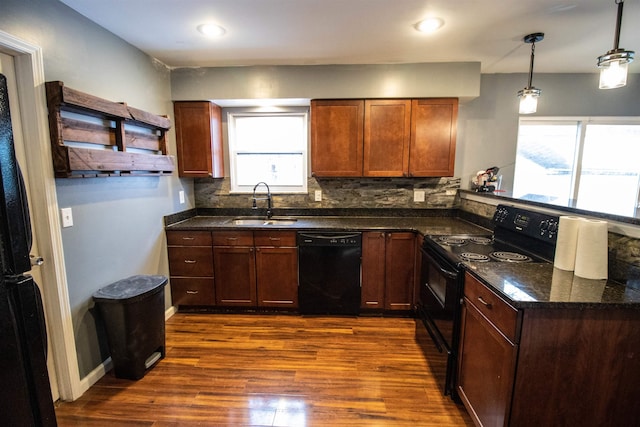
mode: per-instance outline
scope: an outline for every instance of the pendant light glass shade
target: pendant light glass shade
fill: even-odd
[[[623,0],[614,0],[618,6],[614,44],[614,48],[598,58],[597,64],[600,69],[599,89],[610,89],[622,87],[626,85],[628,69],[628,64],[633,61],[635,52],[631,51],[627,51],[619,48],[619,42],[623,8]]]
[[[532,86],[533,69],[535,52],[535,43],[544,39],[544,33],[533,33],[524,37],[523,42],[531,44],[531,53],[529,74],[527,87],[522,90],[518,91],[518,96],[520,97],[519,114],[531,114],[537,111],[538,98],[541,96],[541,90]]]
[[[532,88],[521,90],[517,93],[520,98],[519,111],[520,114],[531,114],[537,112],[537,107],[538,99],[541,93],[541,90],[532,87]]]

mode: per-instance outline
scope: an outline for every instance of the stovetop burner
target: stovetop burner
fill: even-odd
[[[462,259],[466,261],[477,262],[488,262],[490,261],[490,257],[486,255],[477,253],[469,252],[464,252],[459,255]]]
[[[493,258],[499,261],[506,262],[531,262],[532,258],[528,256],[516,252],[500,251],[494,251],[489,255]]]

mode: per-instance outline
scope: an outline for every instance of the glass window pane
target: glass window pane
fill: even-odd
[[[288,186],[299,186],[303,185],[303,167],[304,157],[301,152],[293,154],[237,154],[237,185],[244,186],[251,186],[262,181],[273,187]]]
[[[588,124],[585,137],[580,184],[577,201],[578,208],[628,216],[634,216],[638,197],[638,187],[640,175],[640,125]]]
[[[304,126],[304,116],[299,115],[295,116],[287,116],[241,116],[235,118],[236,151],[243,151],[264,152],[283,151],[298,151],[302,148],[302,144],[306,142],[306,138]]]
[[[542,202],[566,204],[571,199],[573,167],[576,154],[578,123],[565,123],[559,124],[534,124],[520,123],[519,130],[514,179],[513,196]]]

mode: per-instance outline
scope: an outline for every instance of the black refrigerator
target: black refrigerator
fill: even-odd
[[[38,286],[27,272],[31,270],[30,254],[31,244],[31,229],[27,199],[22,178],[15,154],[6,78],[0,73],[0,264],[2,271],[0,278],[0,426],[57,426],[46,364],[47,352],[47,341],[42,301]]]

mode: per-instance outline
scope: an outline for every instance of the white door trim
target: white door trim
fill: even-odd
[[[14,57],[18,90],[21,106],[24,139],[31,182],[34,189],[41,189],[33,192],[30,202],[34,216],[32,220],[40,248],[41,256],[46,260],[41,268],[45,302],[49,309],[47,321],[51,327],[49,337],[51,341],[61,400],[76,400],[87,390],[82,385],[80,380],[69,298],[56,190],[52,164],[52,159],[46,103],[45,80],[42,51],[40,47],[27,42],[0,30],[0,50]]]

